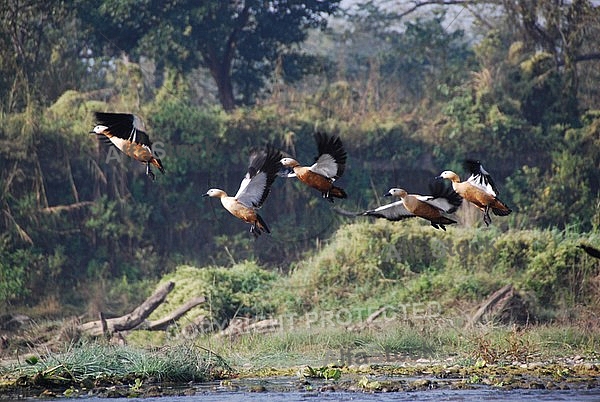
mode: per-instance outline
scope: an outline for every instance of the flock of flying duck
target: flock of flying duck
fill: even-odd
[[[347,156],[341,140],[338,136],[317,132],[314,136],[318,151],[314,164],[305,167],[294,159],[286,156],[280,151],[270,146],[251,154],[249,166],[237,192],[234,196],[230,196],[223,190],[216,188],[209,189],[203,196],[219,198],[224,208],[234,216],[251,225],[250,232],[257,236],[264,232],[270,233],[268,226],[257,211],[263,205],[269,194],[273,183],[276,177],[295,177],[308,186],[319,191],[325,199],[333,203],[333,198],[348,198],[343,189],[334,185],[335,181],[344,173]],[[465,166],[471,175],[465,182],[453,171],[444,171],[430,182],[430,195],[409,194],[402,188],[392,188],[384,195],[398,198],[398,200],[374,209],[356,213],[344,213],[353,216],[372,216],[393,221],[414,217],[418,217],[428,220],[434,228],[446,230],[445,225],[457,223],[450,215],[456,211],[464,199],[483,211],[483,220],[487,226],[491,223],[490,211],[497,216],[505,216],[513,212],[498,197],[498,190],[490,175],[483,167],[479,161],[467,160]],[[146,164],[146,173],[153,181],[155,176],[151,169],[151,164],[164,174],[164,170],[161,160],[156,158],[152,150],[152,143],[147,135],[139,118],[132,114],[95,112],[97,124],[91,132],[107,140],[128,156]],[[451,186],[446,185],[444,179],[451,181]]]

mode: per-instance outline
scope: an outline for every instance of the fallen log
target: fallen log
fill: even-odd
[[[363,322],[356,323],[346,327],[347,330],[351,332],[359,332],[364,330],[368,328],[377,328],[379,327],[378,323],[374,323],[382,314],[386,312],[387,308],[384,306],[373,313],[367,317],[367,319]]]
[[[162,330],[166,329],[169,325],[173,323],[188,311],[194,307],[205,302],[206,298],[202,296],[193,299],[189,301],[185,304],[165,317],[158,320],[148,322],[144,329],[149,330]]]
[[[478,309],[468,322],[466,326],[471,327],[477,324],[491,321],[506,324],[515,323],[520,324],[524,324],[530,321],[534,317],[531,317],[527,303],[515,289],[509,284],[496,291],[491,295],[480,305]]]
[[[130,313],[120,317],[107,319],[103,319],[82,324],[78,328],[81,332],[91,336],[100,336],[104,334],[121,331],[131,330],[139,326],[165,299],[175,286],[174,282],[168,282],[159,288],[139,306]]]
[[[224,337],[233,337],[253,333],[259,333],[261,334],[275,332],[281,328],[279,321],[276,319],[266,319],[252,323],[250,318],[236,318],[231,320],[230,325],[219,333],[219,336]]]

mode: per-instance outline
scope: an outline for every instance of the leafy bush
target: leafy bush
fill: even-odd
[[[477,303],[506,284],[512,284],[515,288],[532,296],[541,310],[571,308],[578,304],[594,305],[594,279],[600,274],[599,268],[577,245],[584,240],[578,233],[542,230],[500,232],[496,227],[481,229],[451,227],[445,232],[432,229],[429,225],[415,220],[393,223],[384,221],[355,223],[341,227],[321,251],[305,261],[297,263],[283,287],[274,287],[274,297],[282,300],[282,308],[300,312],[320,308],[393,305],[398,303],[434,301],[450,309],[458,302]]]
[[[236,264],[229,268],[211,266],[200,268],[184,265],[180,266],[172,273],[165,276],[161,282],[172,281],[176,284],[174,289],[168,296],[168,303],[163,303],[150,317],[160,318],[182,305],[194,297],[202,296],[206,297],[206,302],[188,312],[184,319],[192,321],[198,317],[203,316],[222,325],[226,324],[228,320],[236,316],[265,316],[273,312],[276,306],[265,295],[274,285],[278,275],[260,268],[255,262],[246,261],[242,263]]]

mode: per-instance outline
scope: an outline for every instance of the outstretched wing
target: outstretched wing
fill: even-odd
[[[317,132],[314,136],[318,149],[318,155],[315,159],[315,163],[310,168],[310,170],[333,180],[341,177],[344,172],[347,157],[347,153],[344,149],[341,139],[337,136],[330,136],[325,133]]]
[[[431,195],[427,196],[419,196],[418,198],[423,201],[446,213],[453,213],[459,208],[462,203],[462,197],[456,193],[451,185],[445,180],[440,177],[436,177],[430,181],[429,186]]]
[[[362,213],[362,215],[373,216],[379,218],[383,218],[392,221],[397,221],[408,218],[416,216],[406,209],[402,201],[397,201],[392,203],[384,205],[375,209],[366,211]]]
[[[250,157],[250,161],[247,173],[241,183],[235,197],[239,202],[249,207],[260,208],[269,194],[271,186],[282,167],[280,161],[282,157],[281,152],[267,145],[266,149],[252,152]]]
[[[479,160],[465,160],[464,166],[471,174],[467,181],[468,182],[482,189],[488,193],[494,196],[498,196],[498,191],[496,186],[491,176],[483,167]]]
[[[108,127],[109,132],[116,137],[134,142],[141,145],[152,146],[152,144],[148,136],[144,130],[142,121],[136,116],[132,114],[118,113],[94,112],[96,121],[100,124]]]

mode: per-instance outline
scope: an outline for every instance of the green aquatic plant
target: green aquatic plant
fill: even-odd
[[[300,370],[299,375],[306,378],[322,378],[326,380],[339,380],[341,377],[341,371],[339,368],[324,366],[316,368],[312,368],[311,366],[307,366]]]

